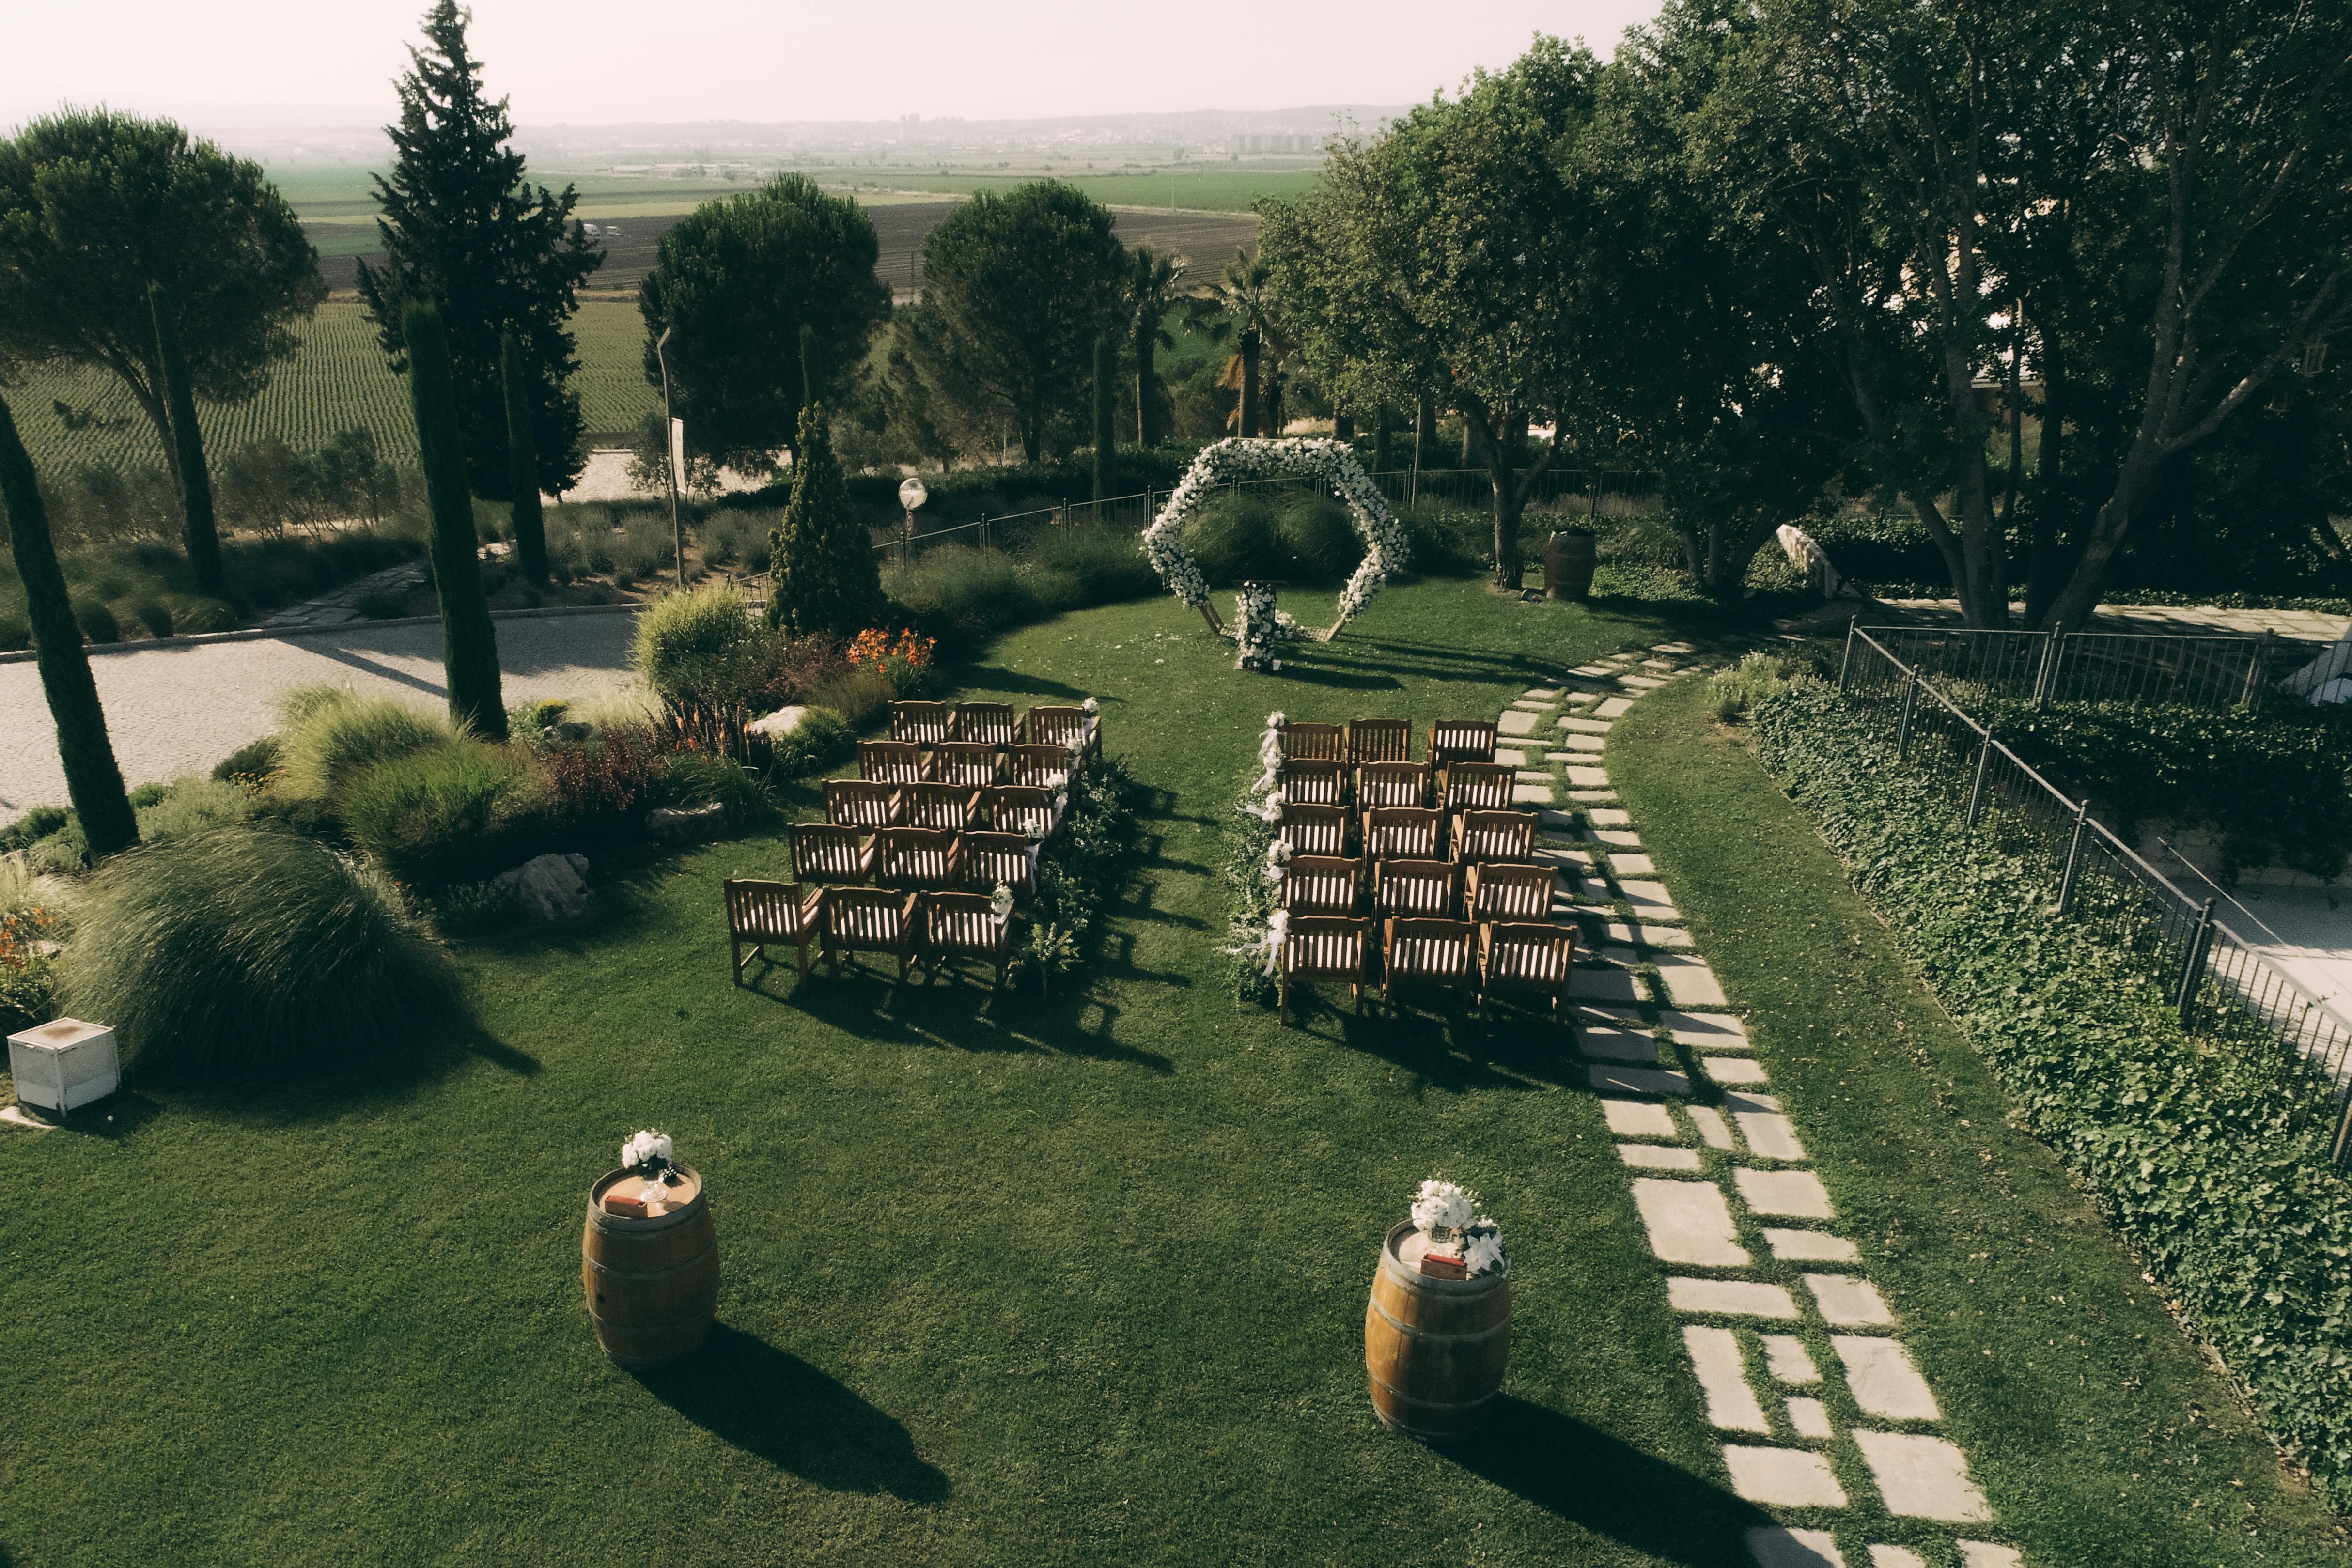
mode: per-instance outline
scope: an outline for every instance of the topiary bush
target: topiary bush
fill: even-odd
[[[1334,582],[1350,575],[1362,559],[1365,548],[1347,507],[1328,496],[1301,494],[1291,497],[1276,515],[1276,531],[1282,546],[1291,558],[1293,580]]]
[[[404,883],[430,887],[481,880],[543,852],[551,834],[550,789],[521,751],[464,738],[381,760],[354,778],[341,796],[341,821],[352,841],[384,871]]]
[[[110,859],[89,883],[75,912],[76,935],[58,964],[58,988],[63,1004],[83,1016],[110,1020],[131,1064],[142,1072],[178,1079],[335,1061],[389,1046],[457,1017],[463,1006],[457,976],[445,955],[407,916],[394,888],[331,850],[280,828],[238,825],[132,850]]]
[[[292,694],[280,708],[290,719],[280,738],[277,787],[287,793],[319,800],[335,800],[356,776],[383,760],[448,744],[455,733],[449,718],[432,710],[391,699],[364,699],[331,687],[326,695],[311,689]]]
[[[1265,498],[1253,495],[1231,495],[1212,501],[1192,517],[1184,530],[1184,544],[1199,569],[1213,585],[1226,585],[1252,579],[1280,579],[1290,575],[1291,557],[1278,532],[1276,512]]]

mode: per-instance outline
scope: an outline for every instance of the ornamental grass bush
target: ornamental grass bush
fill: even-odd
[[[354,778],[341,797],[341,816],[351,840],[388,873],[404,883],[429,887],[481,880],[529,860],[548,848],[553,827],[550,786],[524,750],[461,738],[381,761]]]
[[[287,720],[276,758],[277,788],[289,794],[314,800],[336,800],[355,778],[379,762],[448,743],[455,734],[445,714],[396,700],[361,698],[339,688],[299,688],[280,700],[280,714]]]
[[[312,841],[274,826],[235,825],[112,856],[89,882],[75,907],[75,935],[58,966],[60,1000],[81,1016],[108,1019],[117,1030],[129,1066],[177,1079],[332,1062],[388,1046],[459,1016],[463,998],[448,957],[407,916],[398,894],[383,878]]]

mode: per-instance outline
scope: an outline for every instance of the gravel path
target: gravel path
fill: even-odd
[[[270,700],[287,688],[311,684],[339,685],[368,695],[395,696],[438,707],[446,702],[439,624],[380,625],[360,623],[279,638],[163,645],[137,643],[89,652],[118,761],[131,787],[209,770],[222,757],[274,728]],[[555,697],[583,698],[628,684],[627,653],[635,616],[617,612],[501,619],[495,625],[508,704]],[[11,817],[36,806],[68,804],[55,735],[35,665],[30,660],[0,665],[0,811]]]

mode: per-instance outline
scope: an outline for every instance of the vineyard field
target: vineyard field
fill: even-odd
[[[198,405],[208,452],[215,461],[248,443],[274,436],[299,449],[320,446],[342,428],[368,428],[386,459],[404,465],[415,462],[415,439],[404,381],[391,372],[361,304],[332,300],[321,306],[305,329],[301,346],[258,397],[241,406]],[[114,378],[100,371],[37,366],[5,393],[36,466],[56,478],[87,465],[123,467],[163,465],[163,450],[149,420]],[[646,385],[640,365],[642,322],[634,304],[601,300],[583,303],[575,322],[582,364],[576,382],[590,431],[623,431],[659,406],[659,392]],[[80,429],[68,429],[57,403],[90,416]]]

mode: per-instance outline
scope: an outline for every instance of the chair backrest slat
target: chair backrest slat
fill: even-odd
[[[1365,821],[1365,854],[1376,862],[1391,857],[1428,860],[1437,858],[1443,817],[1435,809],[1410,807],[1385,807],[1368,811]]]
[[[922,747],[910,743],[897,741],[866,740],[858,743],[860,772],[863,779],[871,781],[896,783],[913,783],[923,778]]]
[[[791,831],[795,877],[803,880],[856,878],[861,871],[860,831],[854,828],[821,823],[795,823]]]
[[[1285,759],[1278,771],[1278,782],[1285,802],[1331,805],[1345,804],[1349,777],[1344,764],[1333,759]]]
[[[1476,926],[1471,922],[1448,919],[1396,918],[1387,922],[1387,949],[1384,960],[1392,977],[1455,980],[1466,977],[1472,970]]]
[[[1546,924],[1497,922],[1479,926],[1481,959],[1486,983],[1555,988],[1566,986],[1573,960],[1574,927]]]
[[[1431,769],[1427,765],[1404,762],[1375,762],[1360,765],[1357,770],[1357,805],[1362,809],[1394,806],[1419,807],[1427,804],[1431,784]]]
[[[1298,855],[1339,856],[1345,852],[1348,815],[1339,806],[1303,803],[1285,806],[1279,828],[1280,838]]]
[[[1475,922],[1539,922],[1549,920],[1558,873],[1550,868],[1536,864],[1492,862],[1470,864],[1465,874],[1465,915]]]
[[[1284,883],[1284,907],[1296,914],[1344,915],[1351,914],[1361,878],[1361,862],[1356,859],[1313,855],[1297,855],[1286,864]]]
[[[1374,910],[1381,917],[1449,918],[1454,912],[1458,869],[1454,863],[1429,858],[1390,858],[1377,862]]]
[[[1499,810],[1510,809],[1517,771],[1507,765],[1487,762],[1458,762],[1446,767],[1444,777],[1444,810],[1452,814],[1471,810]]]
[[[1439,767],[1460,761],[1494,762],[1497,743],[1497,725],[1492,721],[1438,720],[1431,727],[1427,755],[1429,762]]]
[[[790,940],[799,935],[804,897],[801,883],[769,880],[730,879],[722,883],[731,936],[754,942]]]
[[[1020,739],[1020,726],[1011,704],[984,702],[964,702],[955,706],[955,737],[961,742],[983,745],[1001,749],[1015,744]]]
[[[1360,975],[1368,925],[1360,919],[1323,916],[1296,916],[1289,921],[1284,942],[1283,967],[1293,977],[1335,976],[1351,977]]]
[[[1337,761],[1345,760],[1345,733],[1339,725],[1292,722],[1277,732],[1280,755],[1286,759]]]
[[[929,747],[954,738],[955,711],[946,704],[928,701],[894,701],[890,706],[891,736],[894,740]]]
[[[1347,760],[1352,764],[1410,760],[1411,733],[1408,720],[1381,718],[1360,718],[1349,721],[1346,730]]]
[[[1070,768],[1070,754],[1065,746],[1023,744],[1010,747],[1007,753],[1011,782],[1017,785],[1049,789],[1057,788],[1066,781]]]
[[[959,831],[968,825],[974,805],[975,789],[957,783],[925,782],[902,787],[904,795],[903,821],[907,826]]]
[[[1533,813],[1524,811],[1475,810],[1465,812],[1460,819],[1454,859],[1464,863],[1491,861],[1526,861],[1532,852],[1536,819]]]
[[[1004,767],[1002,751],[984,743],[959,740],[940,743],[931,750],[930,777],[935,781],[976,789],[997,783]],[[963,722],[960,715],[959,728]]]
[[[903,809],[900,785],[865,779],[827,779],[823,782],[827,821],[835,825],[872,830],[896,823]]]

